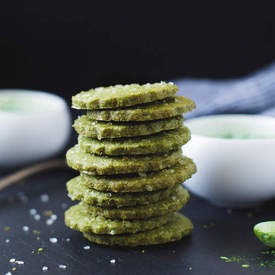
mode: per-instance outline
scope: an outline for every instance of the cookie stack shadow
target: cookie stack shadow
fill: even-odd
[[[73,126],[79,135],[77,144],[66,153],[67,162],[70,167],[80,172],[80,175],[70,180],[67,184],[68,195],[71,199],[81,201],[65,211],[65,222],[68,227],[83,233],[84,237],[93,242],[106,245],[131,246],[140,246],[158,244],[176,241],[189,234],[193,227],[189,219],[178,212],[189,200],[189,192],[180,185],[196,172],[196,167],[192,160],[182,155],[181,147],[190,140],[190,130],[183,125],[182,113],[189,112],[195,107],[194,102],[185,97],[175,95],[178,89],[173,83],[158,83],[141,85],[135,84],[103,87],[80,93],[73,97],[73,108],[88,110],[86,114],[77,118]]]

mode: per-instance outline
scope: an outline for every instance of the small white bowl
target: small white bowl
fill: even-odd
[[[20,166],[28,163],[37,161],[51,156],[63,149],[70,135],[71,129],[71,117],[66,102],[60,97],[49,93],[37,91],[13,89],[0,90],[0,168],[8,168]]]
[[[213,204],[224,207],[249,207],[257,205],[275,197],[275,118],[271,117],[251,115],[217,115],[196,118],[186,121],[185,125],[190,128],[192,135],[191,141],[183,147],[184,155],[190,156],[195,162],[199,171],[185,185],[190,191],[208,200]],[[233,139],[221,138],[229,134],[233,134]],[[251,137],[247,139],[242,138],[242,135]]]

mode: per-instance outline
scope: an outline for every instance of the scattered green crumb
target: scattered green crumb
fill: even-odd
[[[244,261],[246,261],[246,257],[242,256],[231,256],[233,257],[229,258],[229,261],[233,262],[240,263]]]
[[[34,236],[35,235],[39,235],[40,233],[41,232],[35,229],[33,231]]]
[[[273,249],[268,249],[270,250],[265,250],[261,251],[261,254],[264,255],[271,255],[275,257],[275,250]]]
[[[238,263],[247,262],[247,258],[243,256],[230,256],[232,257],[221,256],[220,259],[226,261],[224,262],[229,262]]]
[[[260,252],[261,255],[256,257],[236,256],[227,257],[225,256],[220,256],[220,259],[227,263],[235,263],[240,264],[240,267],[245,268],[247,268],[253,265],[264,268],[270,268],[274,269],[275,267],[275,258],[274,260],[275,254],[275,250],[265,250]]]
[[[5,226],[4,229],[6,231],[10,231],[11,227],[9,226]]]
[[[38,252],[43,252],[44,250],[44,249],[40,247],[39,249],[38,247]]]
[[[205,230],[213,228],[215,225],[213,222],[208,223],[210,224],[206,224],[202,225],[203,229],[205,229]]]
[[[275,268],[275,260],[270,260],[272,261],[268,260],[264,260],[266,261],[262,261],[257,264],[261,267]]]
[[[260,252],[262,253],[260,254],[266,255],[275,254],[275,250],[265,250]]]
[[[43,215],[47,217],[49,217],[53,215],[53,212],[50,210],[45,210],[44,212],[43,210]]]

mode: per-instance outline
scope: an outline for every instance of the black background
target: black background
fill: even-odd
[[[69,100],[72,94],[80,90],[102,85],[131,82],[143,82],[163,80],[186,76],[198,76],[220,78],[243,75],[272,61],[275,56],[275,1],[135,1],[58,1],[54,0],[8,1],[2,0],[0,6],[0,88],[14,88],[12,87],[39,89],[57,93]]]

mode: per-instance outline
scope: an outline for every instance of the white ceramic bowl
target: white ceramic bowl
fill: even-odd
[[[71,129],[71,117],[66,102],[60,97],[46,92],[12,89],[0,90],[0,168],[7,168],[14,167],[33,162],[49,157],[59,152],[65,145],[70,135]],[[9,108],[8,104],[12,105]]]
[[[275,118],[269,117],[250,115],[218,115],[201,117],[189,120],[185,123],[190,129],[192,133],[191,141],[183,147],[184,154],[193,158],[199,171],[186,183],[186,187],[192,192],[208,200],[214,204],[225,207],[247,207],[254,206],[275,197]],[[219,136],[224,136],[233,133],[233,139],[223,138],[219,138]],[[252,137],[248,139],[241,138],[240,134],[246,136]]]

